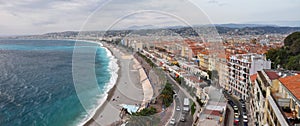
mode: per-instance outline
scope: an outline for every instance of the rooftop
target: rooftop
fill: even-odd
[[[300,99],[300,74],[296,74],[298,75],[283,77],[285,78],[279,78],[279,81],[297,98],[298,99]]]
[[[264,71],[267,75],[270,80],[274,80],[280,78],[280,77],[277,73],[276,71],[270,70],[264,70]]]

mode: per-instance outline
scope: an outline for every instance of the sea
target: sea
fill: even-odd
[[[108,49],[104,48],[101,44],[94,43],[87,41],[63,40],[0,40],[0,126],[75,126],[84,124],[94,114],[96,110],[103,103],[107,96],[107,92],[111,89],[116,82],[118,68],[117,61]]]

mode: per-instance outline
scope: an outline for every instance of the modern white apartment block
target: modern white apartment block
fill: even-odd
[[[271,61],[267,60],[266,59],[264,55],[256,54],[252,53],[250,54],[240,54],[232,55],[229,60],[228,67],[229,72],[228,76],[229,86],[229,91],[232,91],[233,95],[234,95],[245,100],[249,97],[250,89],[251,88],[250,83],[250,75],[254,74],[258,71],[260,71],[264,69],[270,69],[271,67]]]

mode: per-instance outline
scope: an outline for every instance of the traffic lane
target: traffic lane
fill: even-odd
[[[184,93],[185,92],[181,91],[179,87],[175,84],[173,83],[175,83],[173,79],[168,76],[167,79],[168,77],[168,81],[172,84],[176,94],[177,94],[177,97],[178,101],[180,104],[179,103],[180,109],[180,113],[178,112],[174,113],[179,115],[176,116],[179,116],[179,120],[176,120],[177,124],[176,122],[176,126],[189,126],[193,124],[193,118],[190,113],[187,113],[183,111],[183,102],[184,98],[188,98],[187,97]],[[187,119],[183,122],[180,121],[180,119],[183,115],[184,112],[185,114],[185,119]]]
[[[177,94],[175,98],[176,105],[175,108],[174,116],[171,118],[174,118],[176,123],[175,125],[178,125],[179,122],[182,114],[183,103],[182,99],[183,101],[184,93],[181,91],[180,91],[179,87],[175,84],[174,83],[171,79],[172,78],[166,77],[168,78],[168,82],[171,84],[172,84],[173,89],[175,94]],[[179,106],[180,110],[177,110],[177,106]]]
[[[181,117],[181,114],[182,110],[180,106],[181,106],[180,98],[179,97],[178,99],[179,93],[175,99],[176,105],[174,112],[175,111],[173,119],[174,117],[175,119],[176,125],[177,125]],[[180,110],[177,110],[177,109],[179,105]]]
[[[186,97],[184,93],[180,90],[177,92],[177,97],[179,104],[178,105],[180,109],[180,111],[178,111],[177,115],[179,119],[178,120],[177,122],[179,122],[175,125],[178,125],[180,122],[181,117],[182,117],[184,112],[183,109],[183,99]]]
[[[241,105],[240,106],[239,101],[234,98],[229,94],[227,92],[223,93],[226,95],[228,99],[232,101],[238,108],[239,114],[240,112],[239,119],[239,125],[242,126],[243,126],[243,119],[242,114],[243,114],[241,110],[242,110]]]
[[[178,126],[192,126],[193,122],[193,118],[192,115],[188,113],[187,115],[186,113],[186,120],[184,122],[180,122],[179,121]]]
[[[186,112],[182,110],[184,105],[183,106],[184,102],[183,104],[184,98],[188,98],[187,97],[182,91],[179,91],[179,97],[177,98],[180,98],[181,104],[181,109],[182,111],[181,116],[185,115],[183,116],[185,116],[185,121],[183,122],[179,121],[178,126],[191,126],[193,123],[193,118],[189,110],[189,112]]]
[[[172,84],[175,91],[176,92],[179,94],[178,97],[180,99],[181,103],[181,111],[183,107],[183,102],[184,98],[188,98],[189,97],[185,95],[185,93],[174,83],[177,83],[172,77],[167,75],[167,79],[170,84]],[[176,123],[180,126],[191,126],[193,123],[193,117],[190,113],[190,110],[189,112],[185,114],[186,121],[184,122],[180,122],[179,120],[179,123]],[[168,74],[167,72],[166,74]]]
[[[239,125],[241,126],[245,125],[243,123],[243,119],[242,114],[243,116],[242,106],[240,102],[232,96],[225,91],[224,94],[225,95],[227,96],[227,99],[231,100],[238,108],[239,114],[240,112],[239,119]]]

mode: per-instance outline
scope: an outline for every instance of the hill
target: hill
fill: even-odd
[[[279,66],[290,70],[296,70],[300,71],[300,32],[294,32],[286,37],[284,41],[284,47],[276,49],[272,49],[267,52],[266,54],[267,58],[271,60],[273,62],[272,67],[275,68]]]

